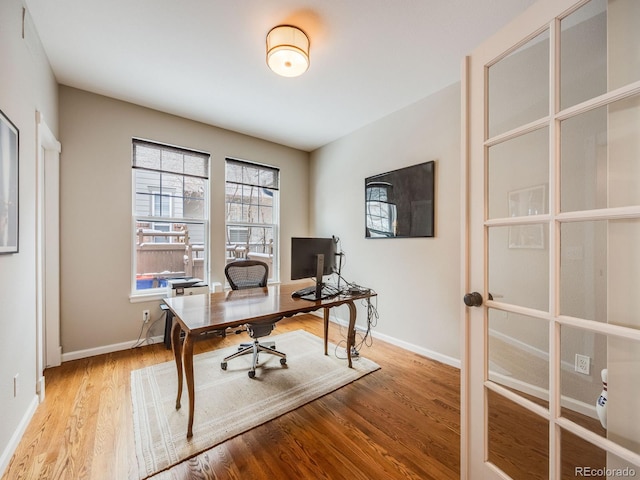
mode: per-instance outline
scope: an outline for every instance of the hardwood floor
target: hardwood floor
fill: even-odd
[[[361,354],[377,362],[382,369],[313,402],[221,444],[152,478],[156,480],[175,479],[306,479],[355,480],[391,479],[442,480],[459,478],[460,407],[458,370],[374,339],[373,347],[363,347]],[[4,475],[1,480],[32,479],[106,479],[110,480],[137,479],[137,473],[130,398],[130,371],[150,365],[172,360],[172,354],[160,344],[70,362],[46,371],[46,400],[39,407]],[[302,315],[280,321],[275,334],[301,328],[322,337],[322,320],[312,315]],[[238,344],[245,337],[232,335],[222,340],[202,340],[196,344],[196,352]],[[346,338],[345,330],[332,323],[329,339],[336,344]]]

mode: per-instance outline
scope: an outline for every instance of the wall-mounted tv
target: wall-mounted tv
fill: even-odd
[[[434,237],[435,166],[435,160],[419,164],[366,178],[365,183],[365,238],[391,238]]]

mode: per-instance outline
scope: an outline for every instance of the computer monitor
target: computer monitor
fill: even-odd
[[[291,240],[291,280],[310,278],[316,278],[316,282],[322,282],[322,276],[331,274],[335,271],[336,265],[336,244],[333,238],[311,238],[293,237]],[[318,267],[320,267],[322,272],[319,276]]]

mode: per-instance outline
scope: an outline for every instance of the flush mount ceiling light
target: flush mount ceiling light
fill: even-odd
[[[279,75],[287,77],[295,77],[300,75],[308,69],[309,65],[309,40],[305,33],[296,27],[288,25],[280,25],[272,29],[268,34],[266,39],[267,55],[267,63],[271,70]]]

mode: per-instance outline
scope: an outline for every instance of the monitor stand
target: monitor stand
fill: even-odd
[[[322,289],[323,285],[322,278],[323,280],[324,262],[324,254],[317,254],[316,275],[316,286],[315,295],[316,299],[322,299]]]

